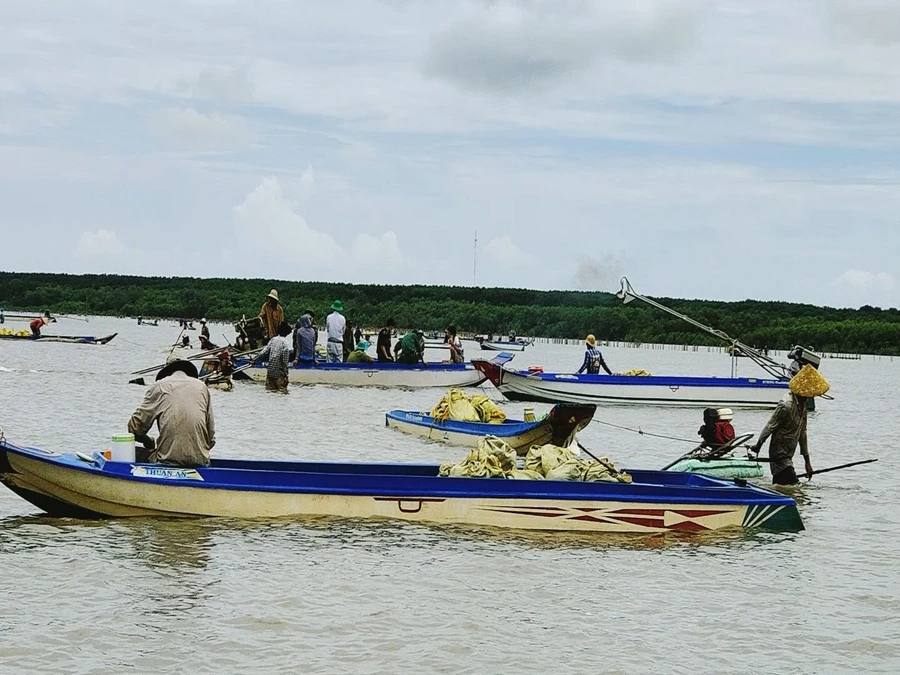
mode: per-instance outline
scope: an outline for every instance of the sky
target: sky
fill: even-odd
[[[616,291],[624,274],[641,294],[672,297],[781,300],[840,306],[900,306],[900,3],[893,0],[631,0],[627,3],[580,0],[483,0],[463,2],[250,0],[4,0],[0,5],[0,270],[245,277],[380,283],[418,283]]]

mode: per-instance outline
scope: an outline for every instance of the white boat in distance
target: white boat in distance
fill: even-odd
[[[314,366],[308,365],[292,366],[289,371],[290,384],[387,387],[422,388],[457,388],[478,386],[485,381],[485,376],[470,363],[460,364],[434,362],[426,364],[375,363],[318,363]],[[266,364],[259,362],[243,371],[250,379],[264,382],[266,378]],[[509,354],[500,354],[491,362],[499,365],[508,361],[513,357]],[[236,360],[235,366],[247,365],[247,360]]]
[[[520,371],[486,361],[473,361],[474,365],[510,400],[528,401],[603,404],[644,404],[670,406],[751,408],[774,408],[788,390],[787,381],[771,379],[663,376],[585,375]]]

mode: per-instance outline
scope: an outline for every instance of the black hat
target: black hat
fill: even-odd
[[[183,372],[189,376],[194,378],[198,378],[199,374],[195,365],[190,362],[173,355],[168,359],[166,364],[158,373],[155,379],[159,381],[171,375],[177,371]]]

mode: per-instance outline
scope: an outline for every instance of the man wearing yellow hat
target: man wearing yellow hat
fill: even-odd
[[[608,367],[603,358],[602,354],[596,347],[596,338],[592,333],[586,336],[585,344],[586,350],[583,364],[577,372],[579,374],[586,372],[589,374],[599,374],[601,366],[609,376],[613,374]]]
[[[284,310],[280,304],[277,289],[272,289],[262,307],[259,316],[262,320],[267,340],[271,340],[278,335],[278,329],[284,321]]]
[[[812,476],[813,470],[809,456],[807,433],[807,399],[823,395],[829,390],[829,385],[819,371],[807,364],[789,381],[790,392],[778,405],[751,450],[757,454],[766,440],[771,436],[769,451],[770,465],[773,484],[784,485],[795,484],[799,481],[793,465],[793,459],[798,443],[805,462],[805,472],[807,477]]]

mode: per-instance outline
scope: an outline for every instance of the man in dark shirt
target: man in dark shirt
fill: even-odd
[[[379,331],[377,339],[377,358],[379,362],[393,362],[394,360],[392,353],[392,342],[393,330],[395,326],[395,322],[393,318],[388,318],[385,323],[385,326]]]

